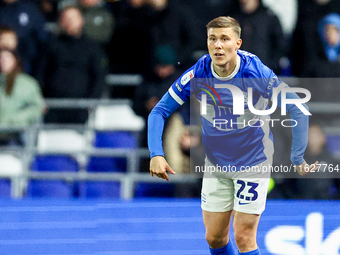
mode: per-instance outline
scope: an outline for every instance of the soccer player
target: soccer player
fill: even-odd
[[[268,168],[272,162],[273,148],[272,135],[269,128],[269,116],[253,114],[246,102],[244,104],[244,114],[233,114],[233,100],[242,100],[242,107],[244,98],[248,98],[248,87],[252,88],[252,99],[254,108],[266,111],[269,98],[281,105],[281,90],[289,86],[283,82],[253,54],[240,50],[241,43],[241,29],[237,21],[230,17],[219,17],[214,19],[207,24],[207,42],[209,54],[205,55],[172,84],[168,91],[150,113],[148,123],[148,144],[150,152],[150,175],[169,180],[167,172],[175,174],[174,170],[170,167],[164,157],[162,146],[162,136],[165,120],[173,112],[193,94],[201,104],[202,140],[206,156],[205,166],[220,166],[236,170],[214,174],[206,172],[203,179],[201,204],[206,232],[206,239],[210,247],[210,254],[238,254],[229,238],[230,221],[233,214],[233,223],[234,235],[239,254],[256,255],[261,254],[256,242],[256,235],[261,213],[264,211],[269,180],[269,176],[264,173],[264,167]],[[292,127],[293,141],[291,155],[291,160],[300,175],[315,171],[317,162],[312,165],[308,165],[303,158],[308,138],[308,117],[295,104],[288,104],[286,108],[293,120],[298,124]],[[258,167],[259,172],[245,174],[241,167]],[[300,99],[296,93],[287,93],[286,97],[292,99]],[[218,97],[218,101],[207,96],[207,92]],[[233,99],[233,93],[239,90],[243,92]],[[229,90],[225,87],[227,83]]]

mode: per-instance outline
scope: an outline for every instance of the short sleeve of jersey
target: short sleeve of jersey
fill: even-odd
[[[261,60],[257,56],[253,55],[253,56],[246,68],[245,77],[249,79],[248,83],[249,82],[254,89],[258,91],[264,98],[272,100],[274,88],[278,88],[277,89],[276,97],[283,88],[287,86],[270,68],[263,64]]]
[[[174,100],[181,105],[189,99],[191,95],[190,82],[194,77],[195,75],[195,69],[196,65],[194,65],[183,73],[171,86],[169,89],[169,93]]]

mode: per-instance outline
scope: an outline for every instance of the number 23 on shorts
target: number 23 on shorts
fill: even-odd
[[[243,199],[247,201],[255,201],[258,197],[258,193],[256,190],[259,184],[258,183],[250,182],[246,182],[242,180],[237,180],[237,184],[241,185],[240,186],[237,192],[236,197],[240,199]],[[243,191],[245,190],[246,186],[250,187],[248,191],[248,194],[251,196],[245,196],[244,192]]]

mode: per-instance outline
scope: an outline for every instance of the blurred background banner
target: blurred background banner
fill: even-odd
[[[265,211],[262,216],[258,234],[259,246],[261,249],[262,254],[293,254],[300,255],[304,254],[309,255],[316,254],[321,255],[325,254],[334,255],[340,254],[340,216],[335,212],[339,210],[340,202],[324,201],[275,201],[269,200]]]

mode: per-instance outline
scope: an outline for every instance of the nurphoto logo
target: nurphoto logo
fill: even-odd
[[[229,111],[235,116],[240,116],[245,114],[245,104],[247,104],[249,111],[255,115],[268,115],[273,113],[277,109],[278,103],[278,94],[281,93],[281,115],[285,117],[286,113],[287,105],[292,104],[296,105],[304,115],[311,115],[307,108],[302,105],[311,99],[311,93],[307,89],[295,87],[294,88],[286,87],[280,90],[277,88],[273,88],[272,97],[272,104],[270,108],[265,110],[259,110],[254,108],[253,101],[253,88],[249,86],[246,93],[236,86],[228,84],[214,84],[214,87],[208,85],[203,83],[199,83],[210,89],[213,93],[213,94],[204,88],[199,88],[206,93],[201,95],[201,115],[203,116],[207,115],[207,94],[211,97],[216,107],[218,107],[219,111]],[[238,122],[235,118],[230,120],[216,117],[213,121],[214,127],[225,125],[229,122],[230,126],[237,124],[243,124],[244,126],[257,127],[264,125],[264,120],[257,120],[253,119],[248,121],[248,124],[243,118],[242,122]],[[232,94],[233,102],[232,113],[230,108],[223,105],[219,95],[214,88],[224,88],[229,90]],[[296,120],[290,119],[281,120],[281,125],[285,127],[293,127],[298,124]],[[305,94],[305,98],[297,98],[295,99],[287,98],[287,93],[292,93],[292,92]],[[277,119],[266,119],[265,121],[270,122],[272,127],[273,127],[275,121],[280,121]],[[219,101],[220,105],[218,106],[215,97],[216,96]],[[291,124],[284,124],[288,122]]]

